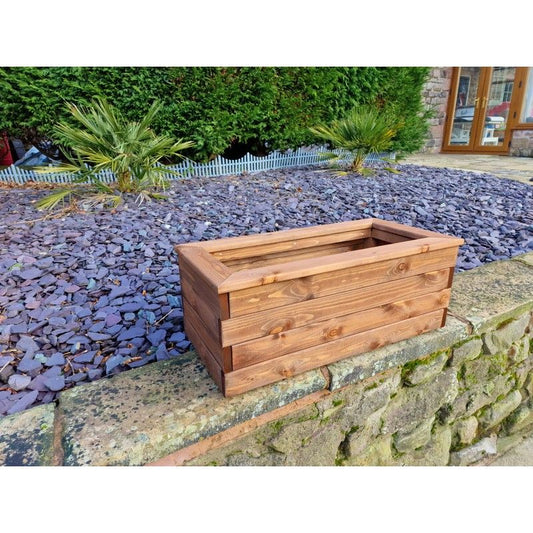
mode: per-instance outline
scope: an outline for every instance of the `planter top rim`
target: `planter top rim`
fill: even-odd
[[[314,275],[393,259],[397,259],[444,249],[455,248],[463,244],[463,239],[374,218],[283,231],[263,234],[189,243],[175,246],[177,253],[183,258],[198,267],[206,283],[216,292],[220,294]],[[362,249],[313,258],[290,261],[284,263],[236,271],[232,271],[212,254],[217,251],[243,248],[276,242],[284,242],[314,236],[341,233],[352,230],[372,228],[379,229],[407,237],[411,240],[383,245],[378,247]]]

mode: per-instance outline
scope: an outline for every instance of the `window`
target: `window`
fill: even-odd
[[[533,123],[533,68],[529,68],[529,71],[527,79],[523,102],[523,105],[520,117],[520,123]]]

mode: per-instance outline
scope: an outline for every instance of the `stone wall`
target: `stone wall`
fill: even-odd
[[[512,137],[510,151],[510,156],[518,156],[533,157],[533,131],[525,130],[514,130],[512,133]]]
[[[156,363],[63,392],[57,405],[46,405],[0,419],[0,464],[131,465],[467,465],[487,461],[510,449],[533,431],[533,252],[512,260],[496,262],[456,275],[446,327],[333,364],[233,398],[223,398],[194,353],[172,360]]]
[[[434,117],[429,120],[430,128],[427,142],[421,152],[432,153],[439,153],[442,146],[444,127],[446,116],[447,106],[453,67],[432,67],[428,80],[422,91],[422,95],[425,106],[434,112]]]

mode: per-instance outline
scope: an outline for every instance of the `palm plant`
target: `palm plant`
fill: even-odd
[[[75,127],[63,122],[58,124],[54,130],[56,140],[62,147],[68,162],[58,167],[42,167],[36,170],[40,172],[53,172],[64,171],[78,174],[74,186],[54,193],[36,203],[39,209],[51,209],[67,198],[71,200],[78,196],[91,195],[87,203],[120,205],[123,193],[137,193],[139,201],[152,198],[162,198],[155,191],[159,189],[165,189],[168,183],[163,174],[175,172],[159,164],[162,159],[174,156],[183,157],[180,152],[194,146],[193,142],[180,140],[176,141],[166,135],[156,135],[150,127],[162,105],[155,101],[140,122],[127,121],[123,115],[103,98],[96,98],[88,109],[71,104],[67,104],[69,111],[81,127]],[[99,178],[98,173],[104,170],[111,170],[116,177],[116,182],[108,185]]]
[[[379,110],[375,107],[368,105],[352,108],[343,119],[334,121],[329,125],[320,125],[310,129],[316,136],[329,142],[334,146],[350,153],[353,157],[350,170],[357,173],[366,174],[363,164],[368,154],[384,152],[391,146],[392,141],[400,126],[398,122],[390,115]],[[324,156],[329,159],[339,159],[337,154],[329,153]]]

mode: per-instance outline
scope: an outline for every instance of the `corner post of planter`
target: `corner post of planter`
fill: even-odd
[[[185,331],[194,346],[197,353],[220,390],[225,394],[225,374],[232,371],[232,360],[231,347],[222,347],[221,322],[229,318],[229,294],[219,292],[220,285],[231,275],[231,271],[222,263],[213,258],[206,250],[194,243],[178,245],[173,247],[178,255],[178,263],[180,274],[184,315]]]

